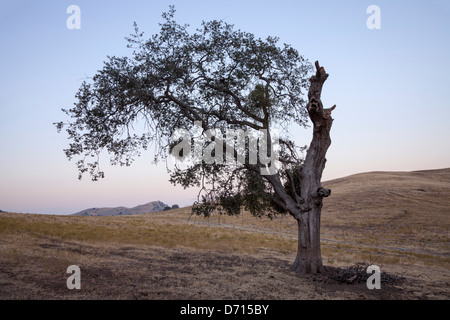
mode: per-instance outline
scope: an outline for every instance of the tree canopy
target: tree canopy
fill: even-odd
[[[55,123],[58,129],[66,128],[71,142],[65,153],[69,159],[76,158],[80,179],[87,171],[93,180],[105,177],[99,166],[99,154],[106,150],[111,156],[111,165],[130,165],[137,156],[151,145],[156,145],[155,161],[166,160],[177,141],[171,139],[176,128],[193,128],[194,122],[200,123],[204,132],[209,129],[217,129],[216,134],[204,143],[211,144],[230,129],[242,129],[246,132],[264,129],[271,138],[275,128],[286,128],[293,124],[306,127],[308,119],[307,101],[303,98],[309,86],[309,76],[312,66],[297,50],[286,44],[280,45],[277,37],[258,38],[253,34],[235,29],[233,25],[217,20],[202,23],[200,27],[190,34],[188,25],[180,25],[174,19],[175,10],[173,6],[163,16],[164,22],[160,24],[160,32],[148,38],[134,25],[135,33],[127,37],[128,47],[133,51],[131,57],[109,57],[100,71],[89,81],[83,82],[76,96],[77,101],[73,108],[64,111],[72,120]],[[246,162],[208,163],[192,163],[183,168],[176,165],[169,169],[170,182],[186,187],[200,187],[199,198],[192,210],[198,214],[208,215],[215,211],[231,215],[238,214],[243,206],[257,217],[266,214],[270,215],[288,211],[285,201],[280,196],[280,192],[294,199],[300,194],[298,177],[294,174],[302,164],[302,148],[297,147],[294,141],[283,131],[284,136],[279,136],[279,169],[274,175],[266,176],[261,174],[262,163],[249,163],[250,137],[246,137],[247,144],[244,150],[235,151],[234,158],[245,155]],[[269,141],[268,155],[273,152]]]

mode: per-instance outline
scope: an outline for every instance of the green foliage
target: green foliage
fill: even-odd
[[[204,23],[193,33],[188,32],[190,26],[178,24],[174,19],[175,10],[173,6],[163,16],[164,22],[160,24],[160,32],[148,38],[135,26],[135,33],[126,39],[133,54],[129,57],[110,56],[91,81],[83,82],[76,96],[77,101],[72,109],[62,109],[70,119],[55,123],[58,130],[65,129],[72,143],[64,150],[68,159],[78,158],[77,165],[80,179],[87,172],[94,181],[103,178],[104,174],[99,165],[101,156],[106,151],[110,156],[111,165],[129,166],[142,151],[153,145],[155,150],[155,161],[166,160],[174,143],[170,138],[176,128],[191,129],[195,121],[201,121],[204,128],[257,130],[276,125],[286,127],[294,123],[306,127],[308,118],[303,97],[304,91],[308,88],[311,65],[293,48],[286,44],[279,46],[277,37],[269,37],[263,40],[250,33],[235,29],[232,25],[216,20]],[[185,187],[200,187],[199,199],[194,206],[193,212],[207,216],[216,211],[225,214],[239,214],[241,204],[255,215],[272,214],[274,193],[269,182],[260,175],[261,164],[227,165],[195,163],[181,169],[176,166],[169,170],[171,182]],[[285,168],[299,162],[295,145],[291,140],[283,138],[280,158]],[[243,152],[248,156],[248,147]]]
[[[243,197],[243,202],[245,209],[249,211],[252,215],[260,217],[264,214],[271,218],[277,214],[281,213],[285,213],[285,211],[279,208],[273,201],[273,196],[272,192],[268,192],[267,184],[260,175],[255,174],[254,172],[248,171],[246,174],[246,178],[244,182]]]
[[[265,86],[261,84],[256,84],[255,88],[251,91],[248,97],[248,108],[251,112],[257,116],[267,118],[270,122],[270,116],[272,112],[272,107],[275,103],[275,99],[271,95],[269,88],[269,86]]]

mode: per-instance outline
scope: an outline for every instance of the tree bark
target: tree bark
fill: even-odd
[[[331,143],[330,132],[333,120],[331,116],[331,112],[336,106],[328,109],[324,109],[321,99],[321,93],[323,85],[328,76],[324,69],[316,62],[316,74],[310,78],[310,86],[308,96],[309,101],[307,107],[310,118],[313,124],[313,137],[307,152],[305,160],[301,168],[297,173],[300,177],[301,193],[301,200],[297,207],[299,211],[292,215],[298,220],[298,250],[296,259],[292,267],[292,269],[299,273],[310,273],[315,274],[323,271],[323,267],[320,246],[320,222],[323,199],[331,194],[331,190],[321,187],[321,180],[326,161],[326,153]]]

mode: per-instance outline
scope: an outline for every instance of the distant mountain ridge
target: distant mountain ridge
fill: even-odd
[[[132,208],[128,208],[121,206],[122,207],[102,208],[89,208],[73,214],[71,215],[80,216],[106,216],[127,215],[131,215],[149,213],[163,211],[165,207],[168,207],[168,205],[160,201],[155,201],[145,204],[136,206]]]

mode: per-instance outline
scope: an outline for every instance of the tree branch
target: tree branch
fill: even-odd
[[[325,167],[326,159],[326,153],[331,143],[330,132],[333,121],[330,111],[334,110],[335,106],[329,109],[323,109],[323,105],[320,98],[323,85],[328,76],[324,68],[320,66],[318,61],[315,62],[316,74],[310,78],[311,85],[308,93],[309,101],[307,107],[310,118],[314,124],[313,134],[313,138],[308,149],[306,157],[301,170],[299,172],[301,180],[301,190],[303,199],[315,198],[316,205],[321,205],[323,197],[328,196],[332,190],[325,189],[320,186],[322,174]]]

